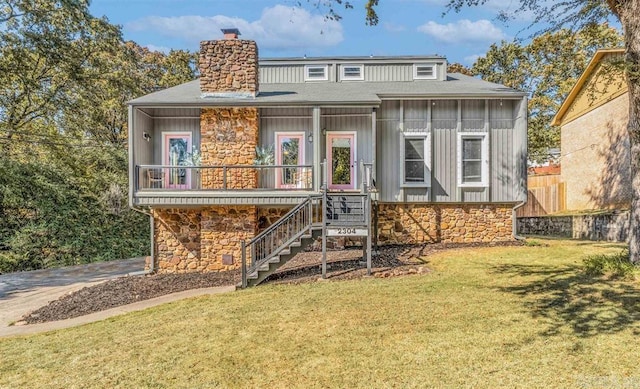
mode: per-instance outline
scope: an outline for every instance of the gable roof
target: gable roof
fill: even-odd
[[[261,84],[258,96],[254,98],[222,97],[201,97],[199,79],[131,100],[127,104],[135,106],[189,106],[193,107],[212,106],[249,106],[256,107],[279,106],[338,105],[343,106],[353,105],[378,106],[384,98],[480,98],[484,97],[501,98],[520,98],[527,94],[517,90],[457,73],[449,73],[446,81],[427,80],[423,81],[389,82],[321,82],[309,83]]]
[[[612,85],[615,89],[602,92],[599,99],[595,102],[592,97],[583,109],[577,109],[573,112],[573,107],[584,94],[588,87],[592,84],[593,78],[597,75],[604,58],[616,55],[620,55],[624,53],[624,49],[619,48],[613,49],[601,49],[596,52],[584,71],[578,79],[572,89],[563,102],[550,124],[556,126],[565,124],[565,118],[568,122],[623,94],[627,91],[626,83],[622,82],[622,86],[608,80],[607,88]],[[568,117],[571,112],[573,117]]]

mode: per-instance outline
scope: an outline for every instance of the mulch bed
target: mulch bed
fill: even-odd
[[[123,277],[88,287],[66,295],[26,315],[21,319],[27,324],[41,323],[72,318],[184,290],[221,286],[238,285],[242,279],[239,270],[210,273],[162,274]],[[428,261],[425,257],[434,252],[456,248],[523,245],[521,242],[506,242],[495,244],[433,244],[386,246],[380,248],[379,253],[372,258],[372,276],[382,278],[411,274],[429,273]],[[301,252],[267,279],[264,283],[281,284],[297,284],[317,281],[321,274],[321,252]],[[366,263],[363,259],[362,248],[357,248],[327,252],[327,279],[332,280],[358,279],[367,276]]]

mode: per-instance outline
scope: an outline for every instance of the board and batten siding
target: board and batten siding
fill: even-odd
[[[378,158],[377,171],[381,202],[516,202],[526,198],[526,147],[526,108],[520,100],[499,100],[470,99],[466,100],[384,100],[378,111],[377,125],[378,135]],[[489,187],[463,188],[458,186],[457,172],[458,154],[457,146],[458,134],[464,132],[487,132],[489,137]],[[428,133],[431,144],[431,186],[427,188],[412,188],[402,187],[400,152],[402,133]]]
[[[162,153],[163,132],[190,132],[192,135],[192,144],[198,151],[200,147],[200,108],[160,108],[153,111],[153,130],[152,139],[154,152],[153,163],[159,165],[164,163]]]
[[[133,149],[133,166],[131,166],[132,171],[130,176],[132,180],[136,180],[140,183],[143,182],[145,173],[136,169],[135,166],[149,164],[153,164],[153,145],[151,141],[146,141],[143,136],[144,131],[148,133],[153,137],[153,119],[137,109],[133,109],[133,130],[128,134],[132,137]],[[136,183],[131,181],[130,186],[133,187]],[[135,177],[137,171],[138,177]]]
[[[363,65],[363,77],[365,82],[414,82],[414,63],[380,63],[374,64],[356,61],[347,63],[350,65]],[[305,83],[304,64],[291,64],[289,65],[261,65],[259,69],[259,82],[266,84],[291,83]],[[313,81],[316,82],[359,82],[355,80],[342,80],[339,73],[345,64],[327,62],[328,68],[328,81]],[[425,60],[425,61],[416,60],[416,63],[432,63],[436,64],[436,75],[438,80],[446,80],[446,66],[443,62]],[[314,62],[307,65],[324,65],[325,63]],[[431,80],[418,80],[415,82],[427,82]]]
[[[321,110],[320,123],[320,128],[326,131],[327,134],[334,132],[356,132],[356,151],[355,158],[356,164],[353,168],[356,169],[356,188],[360,188],[362,179],[359,169],[359,161],[366,163],[372,163],[374,158],[373,148],[374,140],[372,136],[372,110],[369,108],[325,108]],[[326,137],[323,136],[321,148],[323,154],[321,160],[327,159],[326,150]]]
[[[266,108],[260,110],[259,137],[259,145],[264,148],[272,148],[274,152],[274,163],[276,163],[275,158],[276,146],[276,132],[288,132],[297,133],[304,132],[304,159],[302,163],[305,165],[313,165],[313,144],[309,140],[309,136],[313,131],[313,116],[311,108]],[[274,170],[267,169],[260,173],[261,186],[267,188],[274,188],[276,185],[276,175]]]
[[[301,64],[297,64],[295,65],[280,65],[260,66],[259,71],[259,83],[269,84],[288,83],[305,83],[305,65]],[[328,81],[336,81],[336,66],[327,62],[328,68]],[[309,65],[326,65],[323,63],[309,63]],[[311,81],[314,82],[328,82],[326,81]]]

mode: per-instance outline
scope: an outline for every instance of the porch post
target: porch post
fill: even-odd
[[[320,125],[320,107],[313,107],[312,121],[313,145],[313,190],[317,192],[322,184],[321,181],[321,161],[322,143],[324,143],[324,139],[322,137]]]

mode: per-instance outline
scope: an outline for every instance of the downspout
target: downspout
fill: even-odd
[[[130,204],[130,208],[135,211],[149,216],[150,224],[150,253],[151,259],[148,272],[145,273],[155,273],[155,247],[154,243],[155,227],[154,218],[152,214],[142,209],[136,207]]]
[[[523,201],[518,204],[512,209],[512,234],[515,240],[523,241],[527,238],[518,235],[517,232],[517,210],[526,204],[526,201]]]

